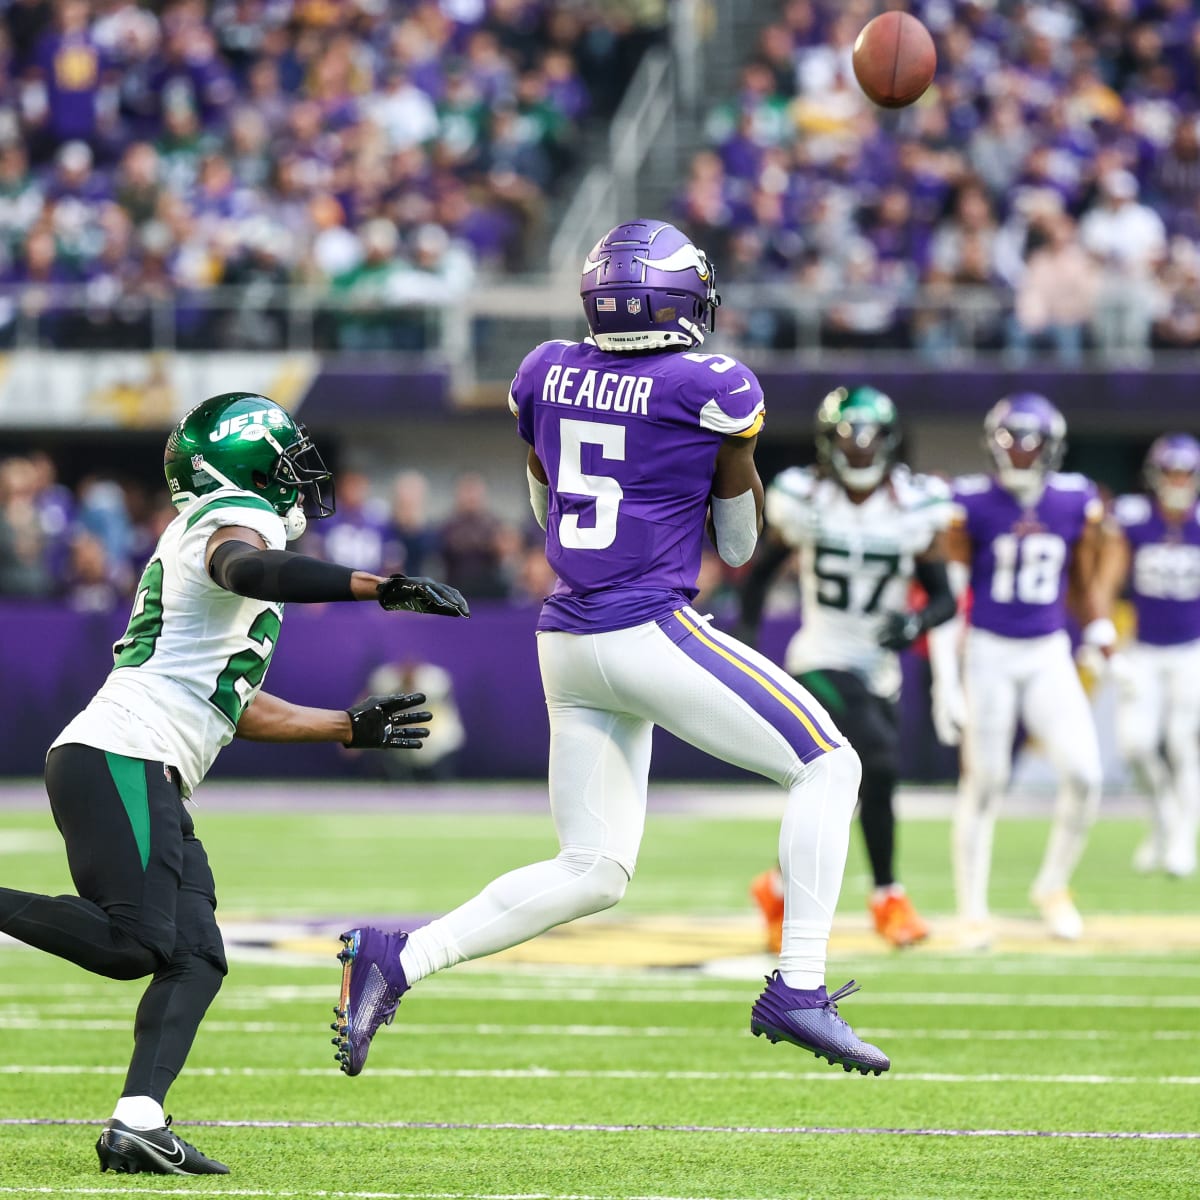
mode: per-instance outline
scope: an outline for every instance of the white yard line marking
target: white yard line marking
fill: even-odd
[[[818,1069],[799,1071],[706,1071],[692,1070],[568,1069],[526,1067],[518,1068],[374,1068],[371,1077],[413,1079],[600,1080],[667,1081],[842,1081],[848,1074]],[[1153,1076],[1070,1074],[891,1072],[887,1078],[899,1082],[962,1084],[990,1084],[994,1083],[1096,1085],[1200,1086],[1200,1076]],[[340,1077],[336,1068],[188,1067],[188,1076],[231,1077],[327,1078],[336,1083]],[[123,1075],[129,1068],[119,1065],[34,1065],[0,1064],[0,1075],[39,1075],[52,1076]]]
[[[906,1127],[648,1125],[593,1124],[434,1122],[394,1122],[271,1120],[249,1121],[215,1120],[189,1120],[188,1127],[270,1129],[332,1129],[555,1132],[576,1133],[661,1133],[763,1135],[903,1136],[934,1137],[1076,1139],[1099,1140],[1200,1140],[1200,1132],[1180,1131],[1003,1130]],[[397,1200],[457,1200],[459,1194],[410,1194],[325,1192],[307,1193],[271,1192],[230,1192],[225,1194],[267,1195],[395,1196]],[[94,1119],[72,1118],[0,1118],[0,1126],[70,1126],[98,1124]],[[462,1193],[478,1200],[611,1200],[606,1197],[562,1196],[480,1196]],[[697,1200],[701,1198],[625,1197],[612,1200]],[[203,1194],[223,1194],[206,1190]],[[0,1188],[0,1192],[16,1190]]]
[[[437,1037],[454,1036],[617,1039],[728,1038],[736,1033],[727,1026],[709,1027],[462,1023],[433,1024],[407,1023],[403,1027],[404,1037]],[[1200,1040],[1200,1030],[1132,1030],[975,1029],[947,1028],[932,1029],[856,1026],[860,1036],[925,1041],[1191,1041]],[[52,1032],[128,1032],[134,1013],[131,1005],[126,1015],[109,1020],[76,1018],[62,1019],[0,1015],[0,1030],[40,1030]],[[211,1033],[259,1036],[267,1035],[308,1036],[321,1032],[318,1022],[234,1022],[206,1019],[202,1029]],[[59,1013],[62,1006],[48,1006],[43,1012]]]

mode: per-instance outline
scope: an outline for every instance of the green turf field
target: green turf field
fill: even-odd
[[[1038,935],[1024,897],[1043,843],[1042,821],[1007,820],[998,834],[994,896],[1005,921],[1000,953],[960,955],[944,920],[930,949],[881,953],[864,929],[862,856],[854,846],[830,968],[831,986],[855,976],[865,987],[841,1011],[893,1056],[893,1072],[880,1078],[851,1077],[791,1048],[750,1037],[747,1017],[765,969],[745,884],[773,855],[774,821],[651,816],[638,877],[618,910],[531,946],[521,959],[462,967],[419,985],[375,1044],[366,1072],[354,1081],[337,1074],[327,1028],[339,978],[328,933],[343,919],[440,912],[501,870],[554,850],[548,818],[537,815],[311,813],[252,815],[199,810],[196,822],[216,868],[226,932],[239,946],[229,979],[168,1102],[184,1136],[233,1168],[231,1176],[199,1179],[100,1176],[91,1144],[120,1087],[139,985],[103,981],[24,949],[0,948],[0,1194],[96,1194],[497,1198],[1088,1197],[1200,1197],[1200,1140],[999,1136],[1014,1133],[1176,1133],[1200,1131],[1200,883],[1136,878],[1128,867],[1138,823],[1111,819],[1099,824],[1078,882],[1078,904],[1091,923],[1088,944],[1061,954]],[[0,812],[0,884],[68,891],[60,847],[45,812]],[[902,858],[912,894],[934,918],[951,910],[945,821],[918,821],[903,828]],[[29,1118],[75,1119],[83,1125],[30,1126]]]

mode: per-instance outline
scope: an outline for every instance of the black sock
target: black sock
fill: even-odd
[[[893,796],[896,780],[893,772],[864,770],[860,791],[860,818],[867,852],[876,887],[887,887],[894,883],[893,865],[895,838],[895,820],[893,808]]]
[[[148,1096],[162,1103],[169,1088],[182,1069],[201,1021],[220,988],[225,972],[207,960],[187,950],[154,976],[139,1005],[134,1028],[135,1046],[123,1092],[127,1096]]]

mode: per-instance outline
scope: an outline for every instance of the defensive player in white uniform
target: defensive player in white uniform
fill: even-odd
[[[1086,644],[1107,655],[1117,635],[1096,594],[1104,509],[1094,484],[1082,476],[1058,472],[1065,446],[1065,420],[1045,397],[1026,393],[1003,398],[985,419],[985,443],[995,474],[961,477],[955,483],[956,520],[948,535],[948,553],[968,568],[972,596],[963,667],[966,703],[960,792],[953,840],[956,888],[965,944],[982,948],[991,943],[988,894],[994,826],[999,804],[1008,784],[1017,720],[1042,744],[1057,769],[1060,787],[1051,835],[1030,896],[1053,936],[1078,939],[1083,923],[1067,888],[1083,850],[1099,799],[1102,765],[1093,717],[1074,662],[1066,626],[1068,593],[1080,614]],[[934,671],[934,720],[943,741],[956,739],[964,716],[954,621],[930,634],[931,661]]]
[[[1187,434],[1170,434],[1157,439],[1147,454],[1144,475],[1148,493],[1120,496],[1113,507],[1117,533],[1102,560],[1102,590],[1109,608],[1126,588],[1136,617],[1136,639],[1119,655],[1120,669],[1115,672],[1119,695],[1118,730],[1121,752],[1152,804],[1152,830],[1133,856],[1135,869],[1145,872],[1160,870],[1182,878],[1196,870],[1197,831],[1200,826],[1200,516],[1196,505],[1200,480],[1200,442]]]
[[[755,562],[742,596],[742,627],[750,632],[757,626],[767,583],[779,564],[799,549],[803,624],[787,646],[784,668],[825,705],[863,762],[859,815],[874,881],[870,907],[877,932],[893,945],[906,946],[923,939],[929,932],[894,873],[895,825],[893,798],[898,775],[899,737],[895,707],[902,680],[897,652],[956,613],[940,536],[951,516],[950,488],[935,478],[914,474],[896,460],[900,435],[894,403],[875,388],[836,389],[825,398],[816,415],[817,468],[789,468],[776,477],[766,494],[766,515],[771,534]],[[772,869],[756,879],[751,890],[767,919],[769,944],[776,944],[783,914],[778,872]],[[929,596],[924,608],[910,612],[907,593],[915,577]]]
[[[421,695],[375,696],[346,711],[299,707],[260,691],[280,630],[284,603],[376,599],[384,608],[468,615],[460,594],[431,580],[375,576],[285,551],[285,542],[302,534],[308,514],[327,517],[333,510],[330,476],[306,431],[279,406],[259,395],[232,392],[203,402],[183,419],[168,439],[164,470],[178,513],[161,537],[141,579],[129,625],[114,647],[114,668],[95,697],[55,740],[46,759],[45,781],[78,895],[55,897],[0,888],[0,932],[115,980],[153,976],[137,1010],[133,1056],[121,1096],[96,1145],[102,1170],[172,1174],[227,1173],[227,1169],[175,1135],[162,1107],[168,1089],[182,1068],[196,1032],[227,971],[209,862],[183,802],[204,777],[217,754],[235,736],[270,742],[335,742],[356,747],[419,748],[429,713],[410,711],[425,700]]]

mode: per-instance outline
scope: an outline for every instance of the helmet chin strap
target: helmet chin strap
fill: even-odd
[[[1188,484],[1180,485],[1163,482],[1157,486],[1156,493],[1159,501],[1165,508],[1179,512],[1186,512],[1197,499],[1197,490],[1195,486]]]
[[[290,543],[303,535],[307,527],[307,518],[301,506],[297,503],[290,508],[283,516],[286,540]]]
[[[838,452],[834,455],[834,465],[838,479],[849,489],[866,491],[874,489],[882,482],[887,470],[887,463],[874,463],[867,467],[854,468],[850,466],[842,453]]]
[[[307,527],[307,517],[298,501],[282,517],[285,528],[285,535],[288,542],[294,541],[303,535]],[[224,487],[238,490],[242,489],[205,459],[204,464],[204,470]]]
[[[1045,477],[1043,472],[1034,468],[1018,468],[1010,466],[998,468],[998,476],[1000,483],[1022,503],[1028,506],[1034,504],[1039,499],[1044,488]]]

